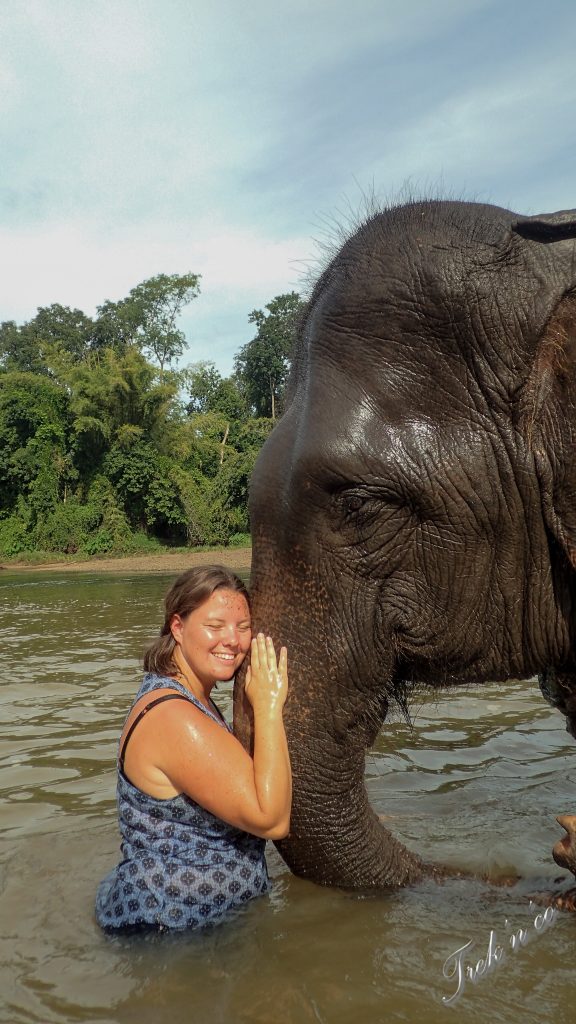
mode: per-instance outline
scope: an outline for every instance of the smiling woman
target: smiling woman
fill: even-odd
[[[209,682],[232,677],[242,662],[250,646],[250,615],[247,600],[243,593],[235,593],[229,590],[216,590],[202,606],[184,618],[177,613],[172,617],[171,630],[175,643],[174,657],[180,668],[179,674],[186,678],[186,668],[194,664],[198,679],[202,678]]]
[[[282,713],[287,691],[287,653],[283,647],[278,663],[272,641],[261,634],[251,640],[249,599],[243,582],[223,566],[191,568],[177,579],[165,599],[165,621],[160,635],[143,659],[147,672],[124,726],[119,747],[117,796],[123,860],[100,884],[95,910],[99,924],[107,930],[178,929],[198,927],[221,920],[231,909],[267,891],[268,883],[263,840],[287,835],[291,800],[291,778]],[[246,693],[254,711],[255,735],[253,758],[232,734],[210,695],[216,681],[232,679],[251,648]]]

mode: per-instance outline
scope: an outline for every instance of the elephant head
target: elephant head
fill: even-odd
[[[251,480],[254,622],[290,651],[290,691],[285,718],[294,778],[292,830],[279,849],[292,871],[320,883],[363,888],[405,884],[440,869],[423,863],[382,827],[369,805],[363,781],[365,750],[372,744],[392,702],[408,702],[414,685],[437,687],[554,673],[563,680],[563,709],[571,715],[576,687],[574,644],[576,524],[576,211],[524,218],[503,209],[479,204],[425,201],[392,208],[371,218],[346,242],[319,279],[299,328],[285,413],[262,450]],[[236,727],[247,738],[249,729],[240,681],[235,700]]]

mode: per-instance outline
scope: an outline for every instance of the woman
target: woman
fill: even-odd
[[[124,860],[100,884],[96,904],[97,922],[107,930],[196,928],[221,919],[227,912],[267,890],[269,884],[264,855],[265,840],[280,838],[288,833],[291,799],[291,774],[282,714],[287,692],[287,652],[282,648],[278,665],[272,641],[261,634],[252,640],[248,593],[242,581],[223,566],[195,567],[179,576],[165,598],[165,622],[158,639],[144,657],[145,677],[124,725],[119,747],[117,799]],[[246,695],[254,714],[254,753],[251,757],[232,734],[210,696],[216,681],[232,679],[250,650],[250,663],[246,678]]]

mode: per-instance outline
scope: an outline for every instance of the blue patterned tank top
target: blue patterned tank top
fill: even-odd
[[[100,882],[96,902],[96,918],[105,930],[129,929],[141,926],[175,929],[197,928],[219,921],[235,908],[268,890],[269,884],[264,851],[264,840],[236,828],[219,819],[184,794],[165,800],[154,798],[132,785],[118,764],[117,802],[123,861]],[[184,687],[173,679],[149,673],[145,676],[134,703],[144,695],[160,688],[167,688],[180,694],[223,727],[229,728],[223,720],[213,714]]]

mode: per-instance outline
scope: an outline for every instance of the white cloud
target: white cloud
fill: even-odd
[[[205,226],[188,239],[181,237],[171,238],[148,228],[131,233],[102,236],[81,223],[68,223],[33,229],[7,229],[0,231],[0,275],[3,285],[2,318],[26,318],[33,315],[37,306],[56,302],[81,308],[90,313],[106,299],[118,300],[140,281],[157,273],[184,273],[189,271],[202,274],[202,293],[222,296],[227,292],[234,299],[246,292],[262,294],[271,298],[270,290],[279,286],[292,287],[297,284],[300,274],[298,263],[310,254],[311,242],[305,238],[274,240],[250,230],[231,227],[213,231]]]
[[[108,299],[115,301],[125,296],[136,284],[158,273],[198,273],[202,275],[200,296],[185,312],[182,325],[193,344],[189,359],[215,360],[223,372],[229,372],[233,355],[247,339],[247,317],[252,308],[265,306],[276,294],[299,288],[300,262],[310,253],[310,241],[305,238],[272,240],[254,230],[220,226],[215,230],[204,224],[188,238],[184,229],[170,237],[162,226],[104,235],[81,221],[30,229],[0,229],[0,277],[3,294],[0,319],[24,322],[34,315],[37,307],[60,303],[93,315],[97,307]]]
[[[0,5],[0,224],[3,291],[0,318],[27,319],[39,305],[60,302],[90,311],[106,299],[119,299],[140,281],[157,273],[199,272],[203,291],[185,318],[199,327],[200,344],[215,345],[222,359],[246,339],[246,313],[299,283],[301,266],[314,252],[312,236],[320,219],[349,202],[361,206],[361,191],[394,196],[408,180],[416,191],[443,184],[448,191],[503,203],[524,210],[573,205],[569,132],[576,91],[571,41],[576,9],[568,0],[548,0],[545,9],[528,0],[520,16],[511,0],[407,0],[402,5],[393,0],[295,0],[285,9],[266,0],[213,0],[209,5],[177,0],[1,0]]]

